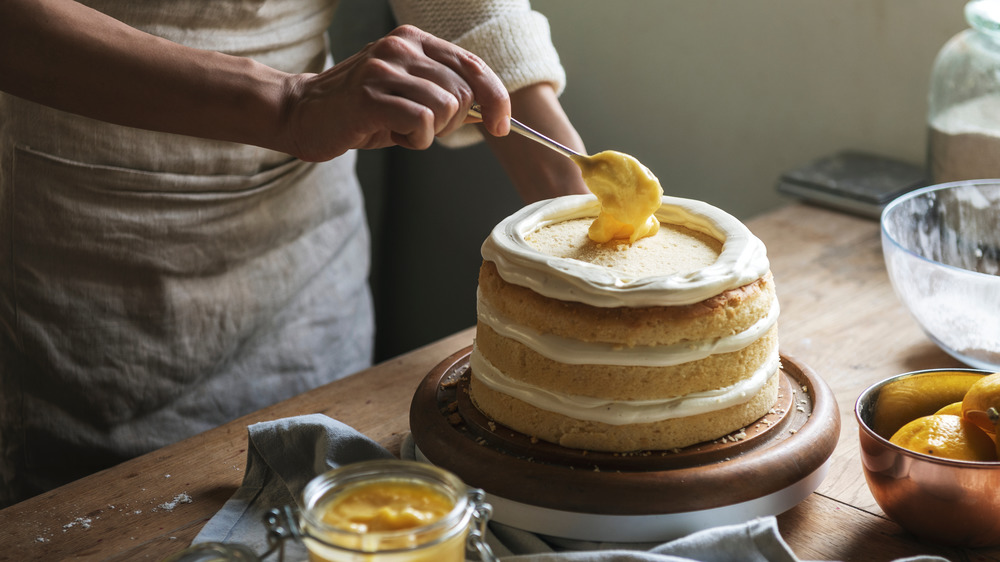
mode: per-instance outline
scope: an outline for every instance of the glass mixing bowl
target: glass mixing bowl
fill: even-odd
[[[950,355],[975,368],[1000,372],[1000,179],[962,181],[931,186],[908,193],[891,202],[881,214],[881,227],[883,252],[890,279],[896,293],[928,337]]]

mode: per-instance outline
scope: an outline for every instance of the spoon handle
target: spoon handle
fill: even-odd
[[[563,155],[572,159],[577,158],[585,158],[586,156],[579,153],[552,139],[532,129],[513,118],[510,118],[511,130],[535,141]],[[469,111],[469,115],[478,119],[482,119],[482,115],[478,104],[473,104]]]

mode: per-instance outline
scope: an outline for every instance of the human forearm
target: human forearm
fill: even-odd
[[[504,168],[521,197],[527,202],[550,198],[559,195],[590,192],[584,183],[578,166],[569,159],[529,139],[516,135],[500,138],[484,135],[488,144]],[[512,116],[527,125],[573,149],[585,152],[584,143],[564,112],[551,86],[543,83],[523,88],[511,94]]]
[[[281,129],[282,100],[292,77],[248,59],[189,48],[145,33],[71,0],[7,0],[0,3],[0,90],[55,108],[122,125],[258,145],[289,152],[290,146]]]
[[[287,74],[245,58],[187,47],[143,32],[71,0],[5,0],[0,3],[0,89],[14,95],[74,113],[122,125],[256,145],[317,161],[329,159],[355,148],[376,148],[396,144],[410,148],[427,148],[436,136],[460,127],[473,100],[481,102],[487,129],[493,134],[507,134],[510,102],[499,78],[475,55],[412,27],[400,27],[322,74]]]

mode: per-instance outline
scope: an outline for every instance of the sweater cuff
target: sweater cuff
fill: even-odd
[[[551,42],[549,25],[546,17],[537,12],[526,12],[502,16],[480,25],[454,41],[459,46],[481,57],[492,70],[497,74],[510,92],[526,86],[542,82],[549,82],[560,95],[565,87],[566,77],[557,52]]]
[[[510,92],[538,83],[550,83],[559,95],[565,89],[566,75],[550,37],[550,30],[547,18],[536,11],[503,15],[476,27],[452,42],[481,57],[484,61],[498,76]],[[449,135],[439,138],[440,144],[455,148],[470,145],[482,140],[482,134],[476,125],[465,125]]]

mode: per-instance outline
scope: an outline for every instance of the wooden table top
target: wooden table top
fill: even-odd
[[[842,416],[842,431],[828,476],[818,490],[796,507],[778,517],[780,532],[799,558],[805,560],[860,560],[874,562],[921,554],[935,554],[954,560],[1000,560],[1000,549],[960,550],[919,542],[885,517],[872,498],[863,478],[853,405],[860,392],[869,385],[894,374],[928,368],[963,366],[928,341],[893,293],[884,267],[878,224],[873,221],[795,203],[747,222],[750,229],[766,243],[782,307],[779,331],[782,351],[811,367],[834,390]],[[475,331],[468,329],[362,372],[262,410],[205,433],[132,460],[0,511],[0,560],[73,559],[104,560],[158,560],[185,547],[241,484],[246,458],[247,424],[309,413],[322,413],[348,424],[397,453],[408,428],[408,405],[419,383],[440,361],[471,343]]]

